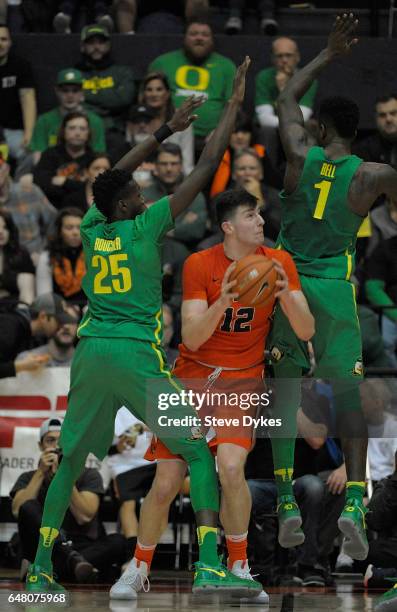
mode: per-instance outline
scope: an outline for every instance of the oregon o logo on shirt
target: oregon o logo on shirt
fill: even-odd
[[[198,90],[202,91],[207,89],[209,84],[210,79],[210,75],[209,71],[204,68],[196,66],[190,65],[183,65],[177,69],[175,77],[176,84],[180,87],[184,89]],[[197,83],[195,84],[188,82],[188,77],[192,72],[197,74],[191,75],[194,77],[190,80],[197,80]]]

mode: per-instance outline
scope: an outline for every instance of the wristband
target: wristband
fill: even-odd
[[[170,136],[174,133],[173,132],[169,126],[167,125],[169,124],[163,124],[153,135],[158,142],[159,143],[163,142],[165,140]]]

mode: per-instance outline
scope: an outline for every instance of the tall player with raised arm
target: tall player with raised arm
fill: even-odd
[[[291,254],[299,272],[303,291],[316,321],[316,331],[313,341],[316,363],[315,376],[333,380],[336,414],[347,467],[346,504],[339,521],[339,527],[345,536],[345,552],[354,558],[365,559],[368,552],[363,497],[365,485],[367,434],[360,403],[359,386],[362,376],[362,353],[360,327],[357,319],[354,288],[349,279],[352,271],[357,231],[377,197],[384,192],[395,201],[397,197],[397,172],[386,164],[366,163],[351,153],[351,144],[355,137],[359,120],[359,109],[353,101],[338,96],[324,100],[319,109],[319,145],[311,148],[298,101],[321,71],[336,58],[348,54],[357,41],[355,34],[358,22],[352,13],[338,16],[328,39],[327,47],[312,61],[292,77],[278,99],[281,141],[288,161],[281,195],[282,217],[278,246]],[[310,364],[307,345],[298,341],[281,310],[277,308],[270,343],[272,350],[276,378],[290,379],[290,383],[283,385],[284,393],[276,399],[281,413],[295,416],[299,401],[301,374]],[[293,467],[293,445],[286,439],[284,452],[289,453],[289,464]],[[288,483],[291,488],[292,469]]]

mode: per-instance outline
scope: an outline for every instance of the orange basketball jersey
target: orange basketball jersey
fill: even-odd
[[[196,351],[191,351],[181,343],[178,349],[182,358],[201,362],[209,365],[227,368],[245,369],[263,361],[264,356],[265,342],[270,326],[270,317],[274,309],[275,299],[271,299],[265,307],[251,307],[243,306],[236,301],[226,309],[213,335]],[[213,247],[189,256],[184,265],[183,274],[183,300],[205,300],[209,307],[220,297],[222,280],[227,269],[232,262],[225,254],[222,243]],[[290,255],[285,251],[272,249],[261,245],[256,249],[255,254],[262,254],[270,258],[276,259],[282,263],[288,277],[290,290],[301,290],[299,278],[295,265]]]

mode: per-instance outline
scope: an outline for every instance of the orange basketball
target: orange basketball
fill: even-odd
[[[262,255],[249,255],[238,261],[236,267],[231,274],[230,281],[236,280],[237,284],[232,289],[233,292],[238,293],[238,302],[245,306],[259,307],[263,307],[271,300],[276,289],[276,283],[278,276],[273,261]]]

